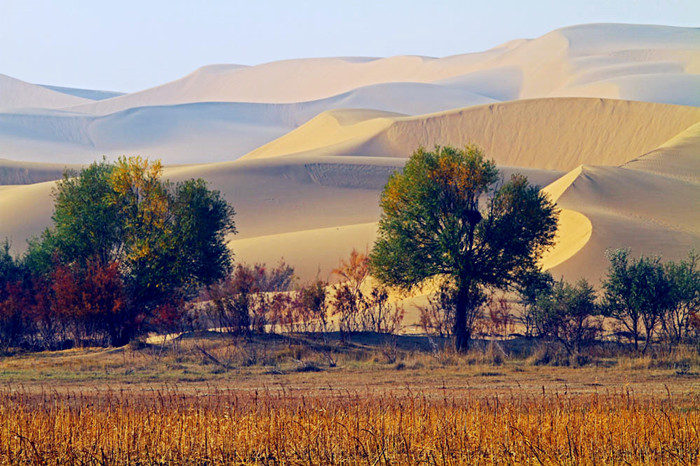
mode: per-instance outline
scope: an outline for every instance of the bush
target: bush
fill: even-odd
[[[349,333],[368,331],[380,333],[393,333],[399,330],[403,319],[404,309],[399,305],[393,305],[388,303],[388,292],[384,287],[368,286],[369,270],[369,257],[353,249],[348,261],[341,261],[340,268],[334,269],[333,273],[340,277],[343,281],[334,287],[332,304],[335,315],[339,316],[339,330],[343,336]]]

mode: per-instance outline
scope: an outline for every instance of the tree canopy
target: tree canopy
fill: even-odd
[[[664,269],[660,257],[648,257],[642,256],[638,259],[630,258],[630,249],[619,249],[606,252],[610,263],[606,277],[603,282],[604,296],[603,309],[607,315],[618,320],[628,332],[633,340],[635,349],[638,349],[643,327],[646,337],[645,344],[642,351],[646,352],[658,324],[666,313],[673,305],[672,284]]]
[[[456,305],[454,331],[457,349],[467,349],[474,314],[484,302],[488,288],[507,289],[519,281],[525,274],[537,269],[537,261],[554,240],[557,224],[558,210],[537,187],[530,185],[523,175],[513,175],[508,181],[502,182],[494,162],[486,159],[481,149],[472,145],[462,149],[445,146],[429,151],[421,148],[414,152],[402,171],[391,176],[382,193],[380,203],[383,212],[379,223],[378,238],[370,255],[373,275],[386,284],[409,290],[432,278],[442,278],[453,291]]]
[[[46,230],[40,238],[31,242],[26,262],[35,272],[48,273],[57,265],[66,266],[74,270],[96,270],[117,265],[128,299],[122,319],[134,325],[111,343],[120,344],[131,338],[136,322],[144,321],[155,308],[202,285],[210,284],[228,275],[232,268],[232,257],[226,245],[226,235],[236,232],[233,218],[235,212],[218,191],[209,190],[204,180],[194,179],[176,183],[161,180],[162,167],[159,161],[153,162],[137,157],[122,157],[116,163],[96,162],[78,172],[67,172],[54,190],[55,209],[52,218],[54,225]]]

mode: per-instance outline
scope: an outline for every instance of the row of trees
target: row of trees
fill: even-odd
[[[354,250],[348,259],[332,272],[340,281],[334,285],[322,279],[299,285],[296,281],[293,268],[282,261],[276,266],[237,264],[229,275],[201,288],[186,300],[181,293],[176,300],[163,301],[148,317],[138,322],[140,331],[173,332],[215,329],[222,332],[239,335],[251,333],[317,333],[325,338],[328,332],[337,330],[342,338],[357,332],[397,333],[400,329],[404,313],[403,307],[389,302],[387,289],[369,284],[368,256]],[[9,244],[5,243],[0,254],[0,275],[5,283],[0,299],[0,350],[16,345],[31,348],[52,349],[76,345],[115,345],[113,335],[130,323],[124,319],[129,299],[120,270],[114,261],[104,268],[91,260],[84,271],[58,264],[45,276],[35,276],[26,272],[26,265],[13,259],[9,252]]]
[[[654,340],[658,339],[672,346],[697,340],[700,335],[700,271],[698,267],[698,255],[691,252],[687,259],[663,264],[658,257],[631,258],[629,249],[621,249],[607,252],[610,263],[603,283],[599,300],[592,286],[584,279],[572,285],[563,281],[554,282],[549,274],[539,274],[519,290],[525,309],[524,318],[528,331],[537,336],[555,339],[563,344],[569,353],[579,353],[582,348],[594,342],[603,333],[603,319],[608,317],[616,336],[630,341],[635,349],[645,353]]]
[[[657,341],[670,347],[682,344],[700,343],[700,271],[698,267],[699,256],[692,251],[686,259],[676,262],[662,263],[658,257],[641,257],[633,260],[628,249],[608,250],[609,267],[599,293],[584,278],[572,284],[562,280],[555,281],[550,273],[537,271],[525,278],[510,301],[501,294],[493,294],[479,307],[469,313],[470,332],[486,337],[504,337],[510,333],[524,331],[525,336],[558,342],[572,356],[581,354],[584,349],[600,341],[605,334],[617,340],[629,342],[636,351],[645,353],[653,342]],[[431,296],[428,305],[421,307],[421,325],[426,332],[444,337],[452,335],[456,300],[451,290],[443,288]],[[519,312],[512,312],[516,302],[521,308]]]
[[[416,150],[402,171],[391,176],[381,195],[382,212],[377,240],[369,256],[356,251],[333,272],[341,281],[333,286],[322,280],[295,287],[292,268],[283,263],[276,267],[233,265],[225,236],[235,233],[234,210],[217,191],[210,191],[202,179],[175,183],[161,180],[162,166],[137,157],[95,163],[77,173],[67,173],[55,188],[53,226],[31,242],[27,253],[18,259],[11,256],[8,242],[0,249],[0,346],[21,344],[53,348],[68,344],[121,345],[148,331],[168,332],[183,327],[218,327],[236,333],[252,331],[328,331],[330,319],[343,335],[358,331],[395,332],[399,327],[404,309],[390,304],[388,286],[405,291],[437,286],[439,290],[423,314],[423,326],[454,335],[456,348],[463,351],[485,320],[494,328],[505,328],[511,320],[508,302],[496,293],[518,292],[522,296],[528,333],[561,341],[573,353],[601,334],[601,316],[613,317],[637,348],[644,340],[644,352],[659,330],[675,344],[688,338],[697,318],[698,298],[697,257],[665,265],[652,258],[630,259],[628,251],[613,251],[603,299],[597,302],[592,287],[584,281],[573,285],[555,281],[537,267],[540,257],[554,243],[558,211],[546,195],[519,174],[504,181],[495,166],[477,147],[436,147],[434,151]]]

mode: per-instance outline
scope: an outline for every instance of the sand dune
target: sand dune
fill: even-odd
[[[399,168],[418,145],[478,143],[507,174],[518,170],[546,189],[562,210],[558,245],[542,261],[555,275],[573,279],[584,276],[596,284],[606,269],[605,248],[631,246],[633,254],[661,254],[673,260],[700,246],[700,99],[700,29],[626,25],[586,25],[559,29],[534,40],[514,40],[486,52],[441,58],[419,57],[298,59],[255,66],[221,65],[206,67],[172,83],[126,95],[33,85],[0,75],[0,157],[23,162],[0,161],[0,219],[0,238],[9,237],[16,253],[24,249],[26,239],[39,234],[50,222],[52,183],[36,183],[60,176],[64,163],[89,162],[102,155],[140,154],[184,166],[168,166],[165,176],[174,180],[201,177],[223,193],[236,209],[239,233],[230,244],[239,261],[275,263],[281,256],[294,265],[303,280],[326,275],[353,247],[363,250],[372,246],[379,216],[378,196],[389,175]],[[32,161],[53,161],[55,165],[26,163]]]
[[[569,279],[585,277],[595,283],[604,275],[607,265],[604,253],[608,248],[630,248],[634,257],[640,254],[659,255],[668,260],[677,260],[686,256],[691,249],[700,247],[700,218],[697,214],[700,203],[700,184],[683,181],[663,175],[620,167],[593,167],[583,166],[581,173],[557,201],[561,207],[577,211],[590,220],[592,229],[589,241],[570,259],[551,270],[556,275],[563,275]]]
[[[592,232],[592,224],[586,216],[574,210],[563,208],[559,209],[558,227],[555,246],[546,252],[539,263],[544,270],[549,270],[563,263],[579,252],[589,242]],[[584,167],[580,166],[543,188],[544,192],[548,194],[551,201],[557,203],[559,199],[572,185],[582,172]]]
[[[0,157],[18,160],[88,163],[105,155],[111,158],[125,154],[143,154],[153,158],[160,158],[169,164],[232,160],[253,149],[290,131],[294,126],[286,122],[283,113],[268,105],[217,103],[199,103],[176,106],[135,108],[104,116],[85,115],[76,113],[42,110],[20,113],[0,113]]]
[[[398,117],[368,112],[333,111],[323,114],[296,130],[246,155],[243,159],[258,159],[311,151],[324,154],[335,153],[374,156],[407,157],[420,145],[431,148],[434,144],[459,146],[472,142],[482,147],[498,164],[547,169],[570,170],[581,164],[620,165],[654,148],[700,120],[700,108],[647,103],[599,99],[567,98],[563,99],[539,99],[486,105],[415,117]]]
[[[11,109],[18,109],[31,107],[44,108],[55,108],[66,107],[91,102],[90,100],[67,94],[49,89],[42,86],[32,84],[1,74],[0,75],[0,111],[5,111]]]
[[[665,74],[669,72],[698,74],[700,33],[697,29],[659,26],[611,24],[590,24],[559,29],[536,39],[512,41],[487,51],[441,58],[402,56],[386,58],[324,58],[289,60],[248,67],[237,65],[219,65],[204,67],[181,79],[154,88],[99,102],[76,107],[78,111],[101,114],[150,105],[167,105],[207,101],[277,103],[305,102],[332,97],[356,89],[383,83],[461,83],[463,91],[479,95],[492,96],[495,88],[505,85],[507,100],[553,96],[590,96],[581,93],[575,81],[584,75],[588,83],[629,75]],[[625,98],[619,85],[606,86],[607,92],[595,96],[609,98]],[[664,101],[664,89],[658,89],[659,95],[647,92],[644,100],[686,104],[691,102]],[[682,85],[685,98],[693,99],[693,80]],[[641,64],[647,68],[635,69],[634,64]],[[485,84],[483,76],[491,77]]]
[[[700,184],[700,123],[697,123],[668,141],[656,149],[626,163],[623,167],[669,176],[683,180]]]
[[[79,169],[80,165],[19,162],[0,159],[0,186],[7,185],[22,185],[38,183],[55,180],[61,178],[66,169]]]
[[[85,89],[46,85],[42,85],[42,87],[61,93],[78,97],[95,101],[103,100],[121,96],[126,94],[122,92]]]
[[[73,112],[37,110],[7,113],[0,113],[0,156],[17,160],[89,162],[103,155],[112,157],[126,153],[141,153],[162,159],[168,163],[212,162],[236,159],[242,155],[284,134],[330,108],[358,108],[397,109],[407,114],[418,114],[450,108],[494,102],[492,98],[463,92],[452,87],[427,84],[406,83],[402,84],[379,85],[358,89],[329,99],[293,104],[276,104],[205,102],[163,106],[136,107],[105,115],[96,115]]]
[[[665,260],[677,260],[686,256],[690,250],[700,247],[700,143],[700,123],[697,123],[653,150],[629,161],[620,167],[580,166],[545,188],[562,209],[558,245],[543,259],[543,265],[554,273],[571,279],[583,277],[596,284],[604,276],[608,264],[604,254],[607,249],[630,248],[634,257],[641,254],[662,256]]]
[[[249,67],[234,65],[222,65],[202,68],[181,79],[155,88],[100,102],[77,107],[73,110],[90,113],[110,113],[135,106],[154,105],[167,105],[183,103],[210,101],[272,103],[293,103],[311,101],[332,97],[360,88],[377,84],[398,82],[429,83],[461,74],[465,67],[502,52],[498,50],[459,57],[440,59],[412,56],[404,56],[385,58],[328,58],[288,60]]]
[[[217,65],[204,67],[178,80],[154,88],[127,94],[34,85],[0,76],[0,157],[18,160],[83,163],[104,155],[139,153],[162,158],[168,163],[196,163],[232,160],[300,126],[325,111],[351,108],[384,111],[414,116],[498,102],[551,97],[590,97],[700,106],[700,33],[697,29],[657,26],[594,24],[559,29],[538,38],[515,40],[483,52],[439,58],[408,56],[381,58],[324,58],[289,60],[255,66]],[[387,133],[404,138],[401,129],[405,124],[423,140],[446,138],[461,137],[453,132],[399,122]],[[528,124],[547,126],[549,122],[538,115],[519,115],[525,132]],[[477,139],[489,147],[487,129],[479,126],[465,135]],[[581,131],[590,130],[588,115],[578,114]],[[557,168],[570,169],[587,161],[580,160]],[[493,147],[497,150],[512,152],[510,147]],[[46,112],[61,106],[62,112]],[[414,147],[416,140],[408,140],[408,146]],[[614,151],[615,145],[600,143]],[[507,157],[502,163],[513,165]]]

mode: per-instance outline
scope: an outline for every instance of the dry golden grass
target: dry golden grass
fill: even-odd
[[[700,459],[700,414],[697,394],[678,398],[638,398],[625,391],[617,394],[504,396],[456,397],[446,393],[380,392],[331,391],[306,397],[287,392],[227,391],[214,390],[188,395],[176,389],[146,392],[34,393],[6,390],[0,393],[0,463],[15,464],[224,464],[250,463],[273,464],[697,464]]]

